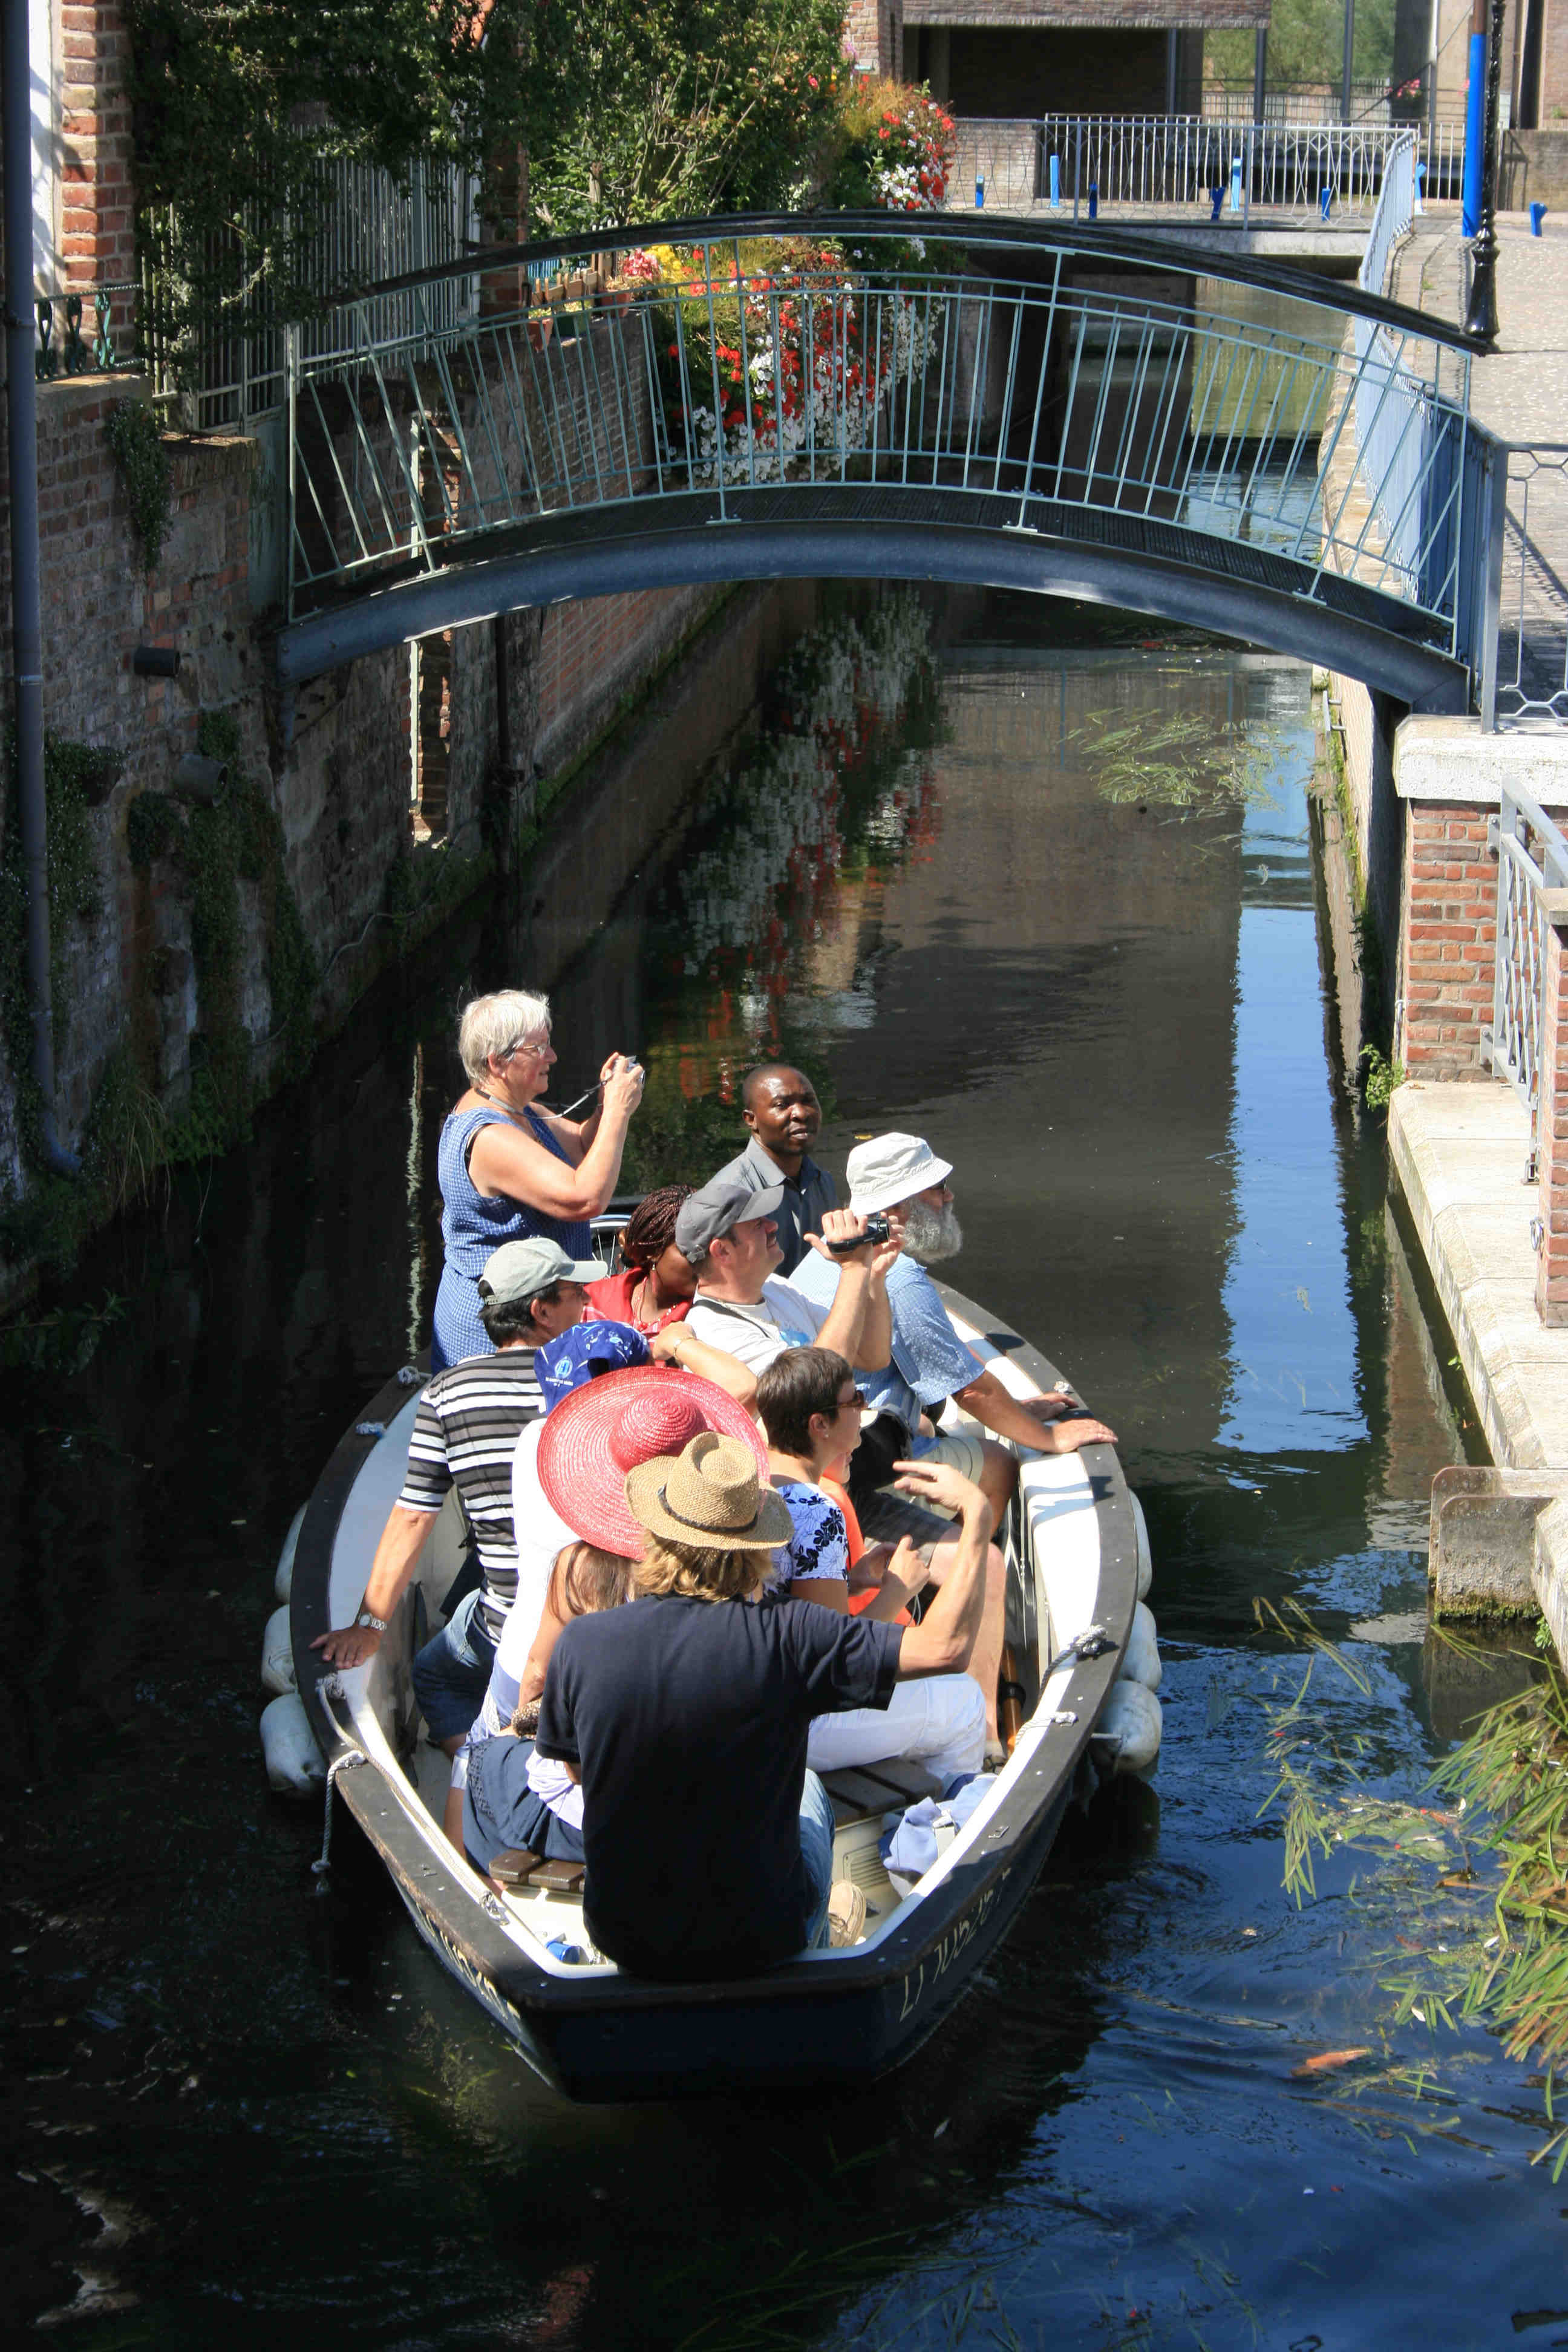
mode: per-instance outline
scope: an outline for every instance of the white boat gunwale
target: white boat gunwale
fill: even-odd
[[[492,2015],[525,2041],[525,2053],[548,2080],[558,2077],[529,2032],[527,2020],[610,2018],[641,2012],[800,2001],[836,2003],[838,1996],[885,1994],[903,1982],[906,2014],[913,1982],[921,2005],[928,1967],[958,1981],[888,2064],[908,2056],[949,2011],[994,1934],[977,1933],[999,1889],[1026,1855],[1048,1812],[1052,1827],[1029,1868],[1032,1885],[1121,1664],[1137,1601],[1138,1549],[1134,1507],[1113,1448],[1094,1444],[1079,1454],[1100,1537],[1095,1616],[1110,1641],[1100,1655],[1037,1671],[1033,1639],[1027,1675],[1040,1689],[992,1809],[869,1941],[847,1949],[793,1959],[761,1977],[686,1985],[652,1984],[602,1969],[569,1969],[521,1949],[500,1902],[462,1862],[444,1859],[445,1841],[411,1775],[374,1758],[338,1777],[335,1789],[386,1864],[420,1931]],[[390,1380],[340,1440],[312,1493],[300,1533],[289,1611],[297,1683],[328,1765],[363,1751],[344,1715],[340,1680],[309,1644],[329,1626],[333,1543],[349,1497],[381,1434],[410,1401],[408,1372]],[[945,1303],[984,1343],[980,1350],[1043,1391],[1059,1376],[1035,1347],[945,1285]],[[392,1631],[405,1646],[413,1641],[414,1587]],[[972,1924],[957,1948],[973,1954],[961,1969],[947,1943],[966,1916]],[[1036,1591],[1035,1577],[1010,1580],[1010,1620],[1015,1599]],[[1012,1891],[995,1929],[1024,1898],[1026,1888]]]

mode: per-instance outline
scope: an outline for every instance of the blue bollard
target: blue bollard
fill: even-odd
[[[1320,189],[1320,199],[1321,217],[1325,222],[1329,222],[1334,191],[1331,185],[1325,185]]]
[[[1089,217],[1091,222],[1097,219],[1099,205],[1098,182],[1091,181],[1089,185],[1088,197],[1088,205]]]
[[[1225,193],[1222,186],[1215,186],[1208,191],[1211,203],[1211,223],[1218,223]]]
[[[1059,209],[1061,205],[1060,178],[1060,158],[1053,153],[1049,158],[1048,167],[1049,176],[1049,200],[1052,209]]]
[[[1541,237],[1542,234],[1542,222],[1548,208],[1544,201],[1531,201],[1529,207],[1531,236]]]
[[[1229,208],[1233,213],[1241,211],[1242,205],[1242,158],[1238,155],[1233,158],[1231,171]]]
[[[1426,167],[1424,163],[1418,163],[1415,167],[1415,181],[1414,211],[1418,215],[1424,212],[1424,187]]]
[[[1472,30],[1469,41],[1461,211],[1461,237],[1473,238],[1479,232],[1482,207],[1485,91],[1487,74],[1487,34]]]
[[[985,184],[984,176],[977,176],[975,186],[975,206],[977,210],[984,209],[985,193]]]

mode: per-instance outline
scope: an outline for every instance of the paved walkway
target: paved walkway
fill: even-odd
[[[1535,1310],[1537,1186],[1524,1180],[1531,1130],[1528,1110],[1506,1084],[1438,1085],[1407,1081],[1393,1095],[1388,1118],[1388,1150],[1447,1315],[1494,1463],[1514,1469],[1568,1466],[1568,1328],[1543,1328]],[[1530,236],[1527,216],[1505,215],[1500,222],[1498,350],[1472,363],[1471,409],[1480,425],[1509,443],[1568,443],[1568,222],[1547,218],[1541,239]],[[1523,644],[1522,674],[1531,693],[1550,694],[1563,679],[1563,618],[1568,604],[1568,471],[1510,460],[1510,535],[1505,544],[1504,629]],[[1458,320],[1469,292],[1457,205],[1431,206],[1398,254],[1389,291],[1399,300]],[[1563,1655],[1568,1659],[1568,1507],[1558,1502],[1537,1523],[1535,1586]],[[1480,800],[1496,792],[1500,772],[1478,733],[1469,756]]]
[[[1510,460],[1509,507],[1499,653],[1500,709],[1506,717],[1515,701],[1555,702],[1559,716],[1568,719],[1568,222],[1547,215],[1540,239],[1531,236],[1527,215],[1507,215],[1499,219],[1499,341],[1495,352],[1472,363],[1471,403],[1476,420],[1500,439],[1514,444],[1559,445],[1557,455],[1531,456],[1516,449]],[[1394,298],[1454,320],[1462,318],[1468,292],[1467,251],[1461,241],[1458,206],[1436,205],[1425,213],[1395,258],[1391,290]]]
[[[1406,1081],[1392,1095],[1388,1121],[1388,1150],[1452,1332],[1493,1462],[1505,1468],[1568,1467],[1568,1327],[1543,1328],[1535,1308],[1536,1256],[1530,1225],[1540,1202],[1537,1186],[1523,1181],[1531,1128],[1528,1112],[1511,1088],[1500,1083],[1437,1085]],[[1532,1568],[1536,1596],[1552,1629],[1560,1657],[1568,1663],[1568,1502],[1558,1501],[1537,1519]]]

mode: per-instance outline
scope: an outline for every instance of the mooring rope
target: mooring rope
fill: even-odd
[[[368,1759],[358,1748],[347,1748],[327,1768],[323,1834],[321,1855],[311,1865],[312,1874],[318,1880],[317,1894],[328,1892],[326,1881],[330,1871],[330,1850],[332,1823],[332,1797],[335,1781],[340,1773],[350,1767],[366,1763]]]

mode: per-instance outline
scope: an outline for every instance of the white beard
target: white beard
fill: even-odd
[[[961,1253],[963,1243],[963,1231],[954,1208],[950,1204],[939,1209],[922,1202],[914,1202],[907,1212],[904,1238],[905,1254],[925,1266],[952,1259]]]

